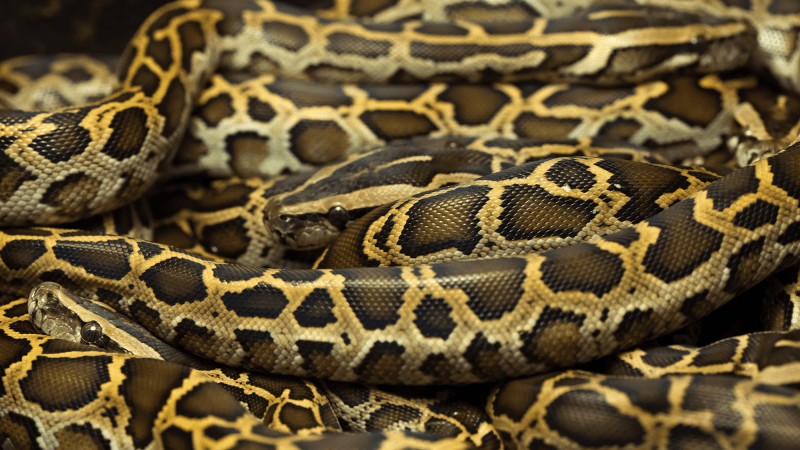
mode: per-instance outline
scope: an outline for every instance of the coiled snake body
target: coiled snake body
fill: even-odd
[[[622,231],[537,254],[413,266],[352,269],[284,270],[239,266],[142,240],[53,228],[8,228],[0,230],[0,268],[7,296],[23,297],[41,281],[57,281],[78,295],[97,298],[124,312],[163,340],[220,363],[247,369],[344,381],[397,384],[456,384],[503,380],[587,362],[675,330],[708,313],[776,271],[795,265],[800,257],[800,143],[723,177],[669,208]],[[179,0],[165,6],[149,17],[132,39],[122,59],[119,86],[107,98],[87,105],[45,112],[0,111],[0,187],[0,224],[7,227],[57,224],[114,209],[141,196],[168,166],[186,129],[192,105],[213,71],[275,66],[284,74],[334,81],[344,78],[371,82],[457,79],[469,81],[526,79],[613,84],[635,82],[679,69],[706,72],[734,69],[745,63],[755,43],[753,26],[745,21],[651,6],[631,9],[630,4],[593,8],[577,18],[537,19],[499,24],[408,22],[387,25],[331,21],[265,1]],[[14,412],[11,406],[31,400],[47,412],[101,407],[99,399],[117,387],[118,401],[133,405],[125,420],[109,405],[100,428],[82,422],[48,435],[45,448],[56,442],[101,441],[127,433],[133,446],[169,446],[306,445],[297,438],[273,436],[194,372],[140,359],[91,353],[72,361],[43,355],[81,351],[49,339],[15,338],[26,330],[9,325],[1,335],[8,342],[0,403],[8,412],[0,420],[6,442],[24,449],[44,428],[27,405]],[[484,177],[477,185],[487,187],[471,206],[475,212],[491,201],[510,211],[523,200],[501,201],[539,166],[553,165],[546,180],[566,192],[587,193],[595,184],[576,184],[574,170],[598,184],[626,172],[598,162],[561,168],[554,161],[521,166]],[[46,376],[61,370],[91,379],[46,400]],[[216,417],[205,422],[194,414],[206,391],[215,399]],[[135,403],[133,389],[155,391],[157,400]],[[493,221],[513,220],[494,212]]]

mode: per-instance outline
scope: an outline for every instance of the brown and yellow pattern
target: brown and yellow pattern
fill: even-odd
[[[592,6],[561,5],[574,14],[541,18],[519,2],[480,7],[448,2],[442,5],[448,23],[401,15],[415,2],[310,2],[329,17],[266,0],[177,0],[149,15],[123,53],[114,92],[92,103],[39,112],[0,110],[0,226],[0,246],[0,282],[4,289],[0,393],[0,446],[16,448],[90,447],[429,448],[467,445],[566,447],[628,446],[686,448],[703,443],[728,448],[789,446],[796,442],[799,396],[791,365],[766,368],[750,379],[696,373],[636,381],[572,370],[573,366],[624,350],[678,329],[715,309],[774,273],[797,265],[800,254],[800,143],[789,144],[797,130],[794,94],[760,95],[763,84],[750,74],[730,73],[759,53],[778,56],[761,60],[785,86],[793,87],[793,19],[800,11],[779,0],[743,7],[716,3],[600,2]],[[33,228],[83,219],[133,203],[171,169],[191,121],[225,152],[214,155],[190,138],[177,164],[216,158],[247,174],[300,168],[396,139],[460,135],[434,151],[386,161],[376,171],[427,158],[445,169],[397,185],[445,189],[418,197],[428,200],[470,187],[447,185],[467,181],[446,155],[469,155],[471,145],[495,148],[469,172],[482,197],[439,215],[447,222],[426,235],[421,219],[438,215],[410,205],[371,239],[398,252],[410,250],[389,237],[401,229],[439,244],[454,233],[469,237],[491,234],[491,244],[515,239],[516,229],[579,242],[538,253],[413,266],[300,270],[259,268],[230,262],[243,259],[255,265],[271,260],[271,246],[291,240],[260,229],[256,222],[293,219],[269,200],[285,199],[363,163],[356,157],[312,175],[262,182],[240,179],[182,191],[181,208],[166,206],[151,217],[118,212],[132,232],[149,220],[164,241],[185,241],[177,248],[132,237],[69,229]],[[33,333],[19,299],[47,280],[59,283],[77,295],[94,298],[128,315],[159,338],[195,354],[240,369],[352,382],[406,385],[501,382],[487,412],[497,432],[475,417],[447,422],[455,441],[405,432],[315,437],[277,434],[201,372],[183,366],[80,347]],[[587,138],[614,138],[626,145],[669,148],[668,159],[677,161],[745,143],[745,160],[763,159],[716,180],[703,170],[660,168],[643,175],[623,162],[594,159],[558,159],[522,164],[526,148],[563,145],[574,150],[601,147]],[[507,216],[517,209],[525,220],[537,213],[523,205],[534,189],[548,190],[552,216],[572,218],[566,225],[547,220],[516,222]],[[339,229],[359,207],[330,203],[337,194],[318,201],[291,200],[320,208],[296,215],[323,214]],[[597,214],[618,216],[627,228],[612,223],[593,240],[576,239]],[[233,85],[240,74],[213,75],[216,71],[275,73]],[[252,169],[275,151],[284,165],[275,170]],[[534,146],[486,142],[495,137],[538,139]],[[47,68],[78,80],[85,76],[54,61]],[[386,408],[369,410],[370,418],[399,422]],[[256,130],[232,125],[243,115],[266,127]],[[499,21],[511,8],[529,11],[518,21]],[[36,66],[18,71],[21,84],[38,77]],[[337,18],[385,13],[387,22]],[[766,112],[782,126],[756,122],[753,114]],[[729,361],[744,360],[745,347],[736,343]],[[582,429],[588,405],[599,422]],[[116,226],[105,219],[89,219],[106,231]],[[546,172],[533,183],[525,182],[539,167]],[[629,201],[640,191],[650,195],[639,203]],[[553,138],[579,140],[558,144],[541,142]],[[500,223],[463,225],[493,217]],[[401,83],[400,87],[373,86],[379,82]],[[420,427],[437,424],[430,415]],[[567,372],[536,375],[563,367]],[[663,181],[640,185],[639,178]]]

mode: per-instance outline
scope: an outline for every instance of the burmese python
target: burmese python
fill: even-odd
[[[797,150],[792,149],[722,179],[696,196],[628,230],[595,241],[522,258],[457,263],[419,268],[294,272],[242,269],[140,241],[54,230],[5,230],[1,252],[10,292],[23,295],[33,280],[58,278],[70,281],[80,292],[123,303],[135,317],[157,329],[151,317],[174,318],[180,332],[166,337],[206,354],[217,352],[203,343],[235,349],[233,362],[248,366],[273,366],[276,370],[367,381],[458,382],[502,378],[592,358],[681,326],[692,317],[703,314],[769,273],[794,261],[797,188],[792,182]],[[383,44],[405,36],[422,41],[483,32],[480,44],[469,43],[455,48],[468,53],[492,52],[484,59],[479,54],[462,67],[441,63],[441,70],[475,80],[474,66],[512,71],[507,77],[530,76],[548,80],[565,75],[569,81],[589,79],[560,69],[595,63],[602,73],[591,76],[604,82],[637,80],[643,74],[634,53],[619,52],[610,63],[586,47],[570,53],[555,53],[552,47],[578,43],[573,22],[541,19],[531,20],[528,30],[546,30],[547,40],[530,51],[533,60],[518,64],[495,56],[495,52],[516,38],[479,25],[376,27],[356,32],[360,25],[327,23],[309,16],[291,20],[285,8],[262,3],[273,14],[242,25],[231,19],[239,12],[182,8],[197,1],[171,4],[146,22],[123,59],[123,84],[107,101],[46,114],[4,112],[4,224],[51,223],[101,211],[135,198],[153,182],[147,171],[166,165],[188,120],[189,104],[221,52],[228,51],[222,61],[237,69],[249,55],[276,64],[264,48],[248,46],[242,35],[284,32],[282,36],[265,40],[278,56],[314,50],[319,33],[298,34],[303,28],[336,37],[327,48],[338,56],[318,55],[318,67],[286,57],[286,65],[307,75],[340,76],[358,66],[359,76],[372,80],[402,72],[380,59]],[[744,61],[752,30],[743,22],[715,19],[708,25],[668,25],[703,35],[687,42],[719,51],[734,65]],[[271,336],[257,320],[226,331],[217,324],[229,314],[280,320],[281,313],[293,331],[284,358],[271,358]],[[196,301],[182,293],[182,287],[209,294],[208,302],[221,301],[217,311],[203,311],[191,320],[160,304]],[[681,46],[681,54],[667,64],[646,61],[648,75],[696,62],[719,62]],[[336,328],[338,321],[356,325],[324,342],[313,330],[320,325]],[[379,63],[353,55],[346,45],[367,40]],[[434,343],[425,360],[403,361],[400,354],[416,354],[411,345]],[[696,253],[672,254],[668,249],[685,238],[699,243]],[[372,348],[355,355],[345,349],[356,339],[373,335]],[[396,326],[418,330],[417,342],[405,341],[391,328]],[[279,303],[244,304],[240,301],[247,295],[275,297]],[[451,336],[465,344],[455,353],[436,344]],[[397,54],[414,65],[419,54],[398,44]],[[597,297],[614,298],[617,309],[592,304]],[[566,337],[560,349],[552,347],[547,335]],[[551,72],[513,73],[532,65]],[[414,79],[423,76],[404,67],[401,78]],[[606,14],[586,18],[580,25],[606,20]],[[80,286],[81,280],[101,280],[100,287]],[[370,298],[377,293],[392,305],[375,304]],[[102,198],[78,205],[75,199],[88,199],[102,193]],[[117,264],[110,269],[98,263],[98,257]],[[73,143],[65,154],[56,150],[61,143]],[[472,325],[481,322],[492,323],[477,333]],[[234,339],[226,344],[215,340],[227,333]],[[435,53],[426,57],[444,60],[454,57]],[[574,259],[597,270],[575,268]],[[636,33],[647,38],[650,22]],[[584,47],[600,36],[588,33]],[[447,45],[417,47],[444,51]],[[359,361],[335,360],[339,353]],[[145,280],[146,287],[130,283],[136,279]],[[209,277],[201,282],[197,276],[202,270]],[[67,262],[78,270],[66,274]],[[645,11],[657,18],[658,8]],[[582,280],[584,272],[598,276]],[[509,339],[508,329],[519,332]]]
[[[397,140],[416,137],[439,138],[448,136],[499,137],[511,139],[529,138],[548,141],[598,136],[652,149],[674,162],[711,153],[730,136],[740,137],[736,122],[752,126],[767,117],[768,125],[783,127],[756,134],[762,142],[765,135],[781,138],[798,134],[790,128],[798,122],[797,95],[781,93],[749,72],[730,76],[681,74],[628,86],[607,87],[529,82],[481,84],[445,83],[423,83],[394,86],[348,84],[340,86],[267,74],[255,76],[215,75],[198,98],[187,136],[181,145],[169,171],[174,174],[205,172],[220,176],[270,175],[315,166]],[[0,99],[15,109],[50,108],[80,104],[106,96],[113,89],[114,73],[106,59],[69,55],[50,57],[19,57],[0,64]],[[689,110],[685,106],[689,101],[698,107]]]
[[[657,347],[623,353],[608,359],[599,373],[574,370],[499,384],[487,401],[487,412],[506,443],[527,447],[544,445],[545,440],[563,447],[635,443],[642,447],[668,442],[679,448],[701,445],[737,446],[755,442],[767,448],[787,448],[795,444],[791,428],[800,414],[796,406],[797,392],[793,389],[800,381],[797,376],[798,334],[793,333],[755,333],[719,341],[701,348],[686,346]],[[350,429],[368,430],[378,427],[425,425],[424,429],[445,434],[474,433],[473,442],[484,448],[496,448],[497,436],[487,433],[488,424],[474,405],[440,401],[448,393],[399,392],[399,396],[390,389],[328,382],[329,392]],[[43,325],[41,319],[71,313],[58,304],[77,312],[80,318],[68,340],[114,340],[118,343],[139,346],[140,338],[130,340],[116,332],[118,328],[136,325],[107,312],[95,313],[101,306],[73,296],[49,282],[33,291],[28,303],[36,324]],[[684,398],[680,407],[666,411],[666,406],[676,402],[668,397]],[[597,424],[588,428],[575,427],[576,414],[582,417],[577,422]],[[644,376],[662,378],[658,380],[634,379]],[[285,423],[298,416],[290,415],[281,418]],[[220,412],[207,409],[204,414],[216,415]],[[738,379],[727,375],[752,378]],[[78,308],[67,306],[77,302]]]

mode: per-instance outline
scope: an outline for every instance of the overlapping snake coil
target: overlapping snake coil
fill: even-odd
[[[347,1],[291,5],[262,0],[176,0],[149,14],[127,45],[112,76],[110,59],[71,55],[24,57],[0,63],[0,281],[0,448],[55,448],[577,448],[793,448],[800,447],[799,310],[800,204],[800,6],[788,1],[649,0],[608,2]]]

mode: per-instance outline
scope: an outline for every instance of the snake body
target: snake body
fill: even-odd
[[[36,280],[57,269],[76,268],[65,276],[80,286],[101,286],[116,307],[145,324],[158,337],[225,364],[274,372],[352,381],[413,384],[478,382],[517,376],[587,361],[678,328],[694,317],[704,315],[775,270],[793,264],[797,252],[794,232],[798,206],[791,196],[796,146],[722,178],[684,201],[628,229],[592,241],[524,257],[468,261],[411,268],[385,268],[302,271],[259,270],[223,264],[130,239],[108,236],[70,236],[74,232],[57,230],[3,231],[0,253],[11,279]],[[695,251],[678,256],[667,252],[667,243],[696,240]],[[181,305],[196,304],[193,318],[183,318]],[[113,261],[111,268],[97,266],[96,252]],[[771,210],[769,222],[753,212]],[[375,297],[388,302],[373,306]],[[163,324],[175,324],[178,334]],[[543,339],[553,332],[559,339]],[[596,274],[588,280],[577,275]]]
[[[661,212],[616,233],[540,253],[415,266],[300,270],[266,269],[242,266],[140,239],[53,228],[6,228],[0,230],[0,272],[9,301],[4,311],[15,316],[16,301],[40,282],[57,281],[77,295],[96,298],[135,319],[160,339],[217,362],[238,368],[343,381],[397,384],[458,384],[505,380],[587,362],[675,330],[708,313],[775,272],[795,265],[799,260],[800,144],[796,144],[721,178]],[[627,2],[594,6],[570,18],[530,18],[516,22],[430,22],[415,20],[386,24],[326,19],[268,1],[178,0],[159,9],[145,21],[122,56],[118,87],[102,101],[48,112],[0,111],[0,187],[0,223],[4,226],[54,225],[112,210],[141,196],[168,167],[188,126],[191,109],[213,71],[267,69],[322,81],[379,82],[527,81],[590,82],[606,85],[636,82],[677,70],[703,74],[742,67],[756,43],[754,25],[740,18]],[[130,446],[313,446],[314,438],[275,436],[197,371],[129,356],[112,356],[32,335],[11,319],[0,337],[8,342],[0,401],[3,444],[28,448],[40,436],[47,436],[46,448],[58,442],[128,442]],[[603,396],[609,380],[568,373],[554,376],[553,390],[565,384],[585,385],[513,419],[515,428],[501,433],[504,441],[578,446],[619,443],[601,436],[598,440],[529,438],[532,420],[563,433],[571,424],[558,420],[560,408],[572,406],[572,393],[586,391]],[[761,384],[721,380],[722,385],[744,392],[748,424],[768,431],[758,415],[758,404],[786,406],[785,424],[795,419],[796,394],[776,386],[764,397]],[[66,409],[89,411],[104,418],[99,426],[79,421],[48,435],[42,417],[52,422]],[[479,182],[506,185],[510,191],[534,170],[550,161],[498,172]],[[66,370],[74,380],[93,380],[48,399],[47,379]],[[338,442],[352,447],[360,439],[377,448],[390,434],[378,434]],[[100,413],[105,396],[121,399],[116,412]],[[710,380],[683,376],[663,382],[682,386]],[[156,393],[153,400],[136,401],[133,393],[143,389]],[[573,169],[590,172],[604,163],[595,161]],[[732,439],[742,443],[759,442],[752,434]],[[561,187],[577,185],[567,170]],[[292,179],[287,193],[310,179]],[[397,434],[396,439],[419,443],[414,435]],[[425,447],[460,444],[444,440]],[[199,407],[212,398],[210,413]],[[506,398],[497,407],[516,406]],[[503,194],[491,194],[486,201],[497,201]],[[335,445],[336,437],[317,445]]]
[[[186,139],[181,144],[169,172],[177,175],[204,171],[219,176],[236,175],[244,177],[267,175],[317,166],[394,141],[416,137],[439,138],[450,136],[497,137],[548,141],[603,136],[659,151],[672,162],[711,152],[736,131],[742,107],[749,102],[756,109],[741,121],[752,125],[753,119],[770,118],[775,107],[768,99],[780,97],[778,93],[751,74],[721,78],[717,75],[676,75],[631,86],[594,86],[560,83],[496,83],[489,85],[454,83],[409,84],[404,87],[354,84],[340,86],[267,74],[256,76],[215,75],[199,96]],[[113,89],[114,73],[101,59],[89,60],[84,56],[64,55],[52,58],[21,57],[0,64],[0,85],[9,84],[1,98],[10,106],[20,109],[74,105],[108,94]],[[786,116],[765,125],[797,124],[797,95],[784,94]],[[767,134],[784,137],[792,131],[777,129]],[[698,105],[695,109],[685,109],[687,102]]]

